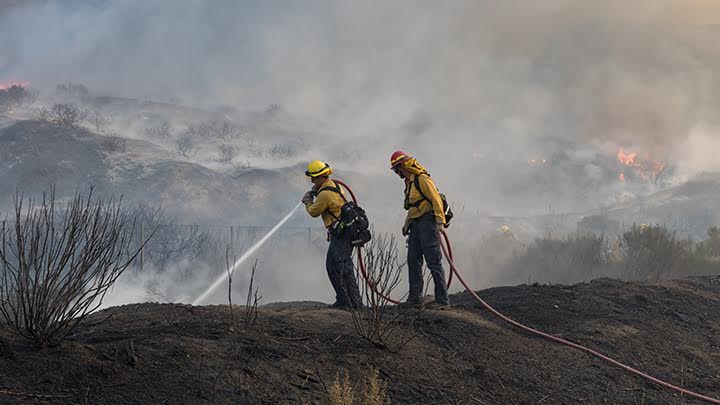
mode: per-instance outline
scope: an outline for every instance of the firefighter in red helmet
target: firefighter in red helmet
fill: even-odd
[[[447,224],[442,199],[438,190],[426,169],[414,158],[408,153],[401,151],[396,151],[391,156],[390,161],[392,170],[403,179],[405,184],[405,192],[404,207],[407,212],[406,218],[402,230],[403,235],[408,237],[408,249],[407,256],[409,275],[409,293],[407,301],[407,305],[423,305],[423,281],[422,267],[425,260],[431,273],[434,282],[435,302],[428,307],[438,309],[445,309],[450,307],[442,262],[442,256],[440,244],[440,230]]]

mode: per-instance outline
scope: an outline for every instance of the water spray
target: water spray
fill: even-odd
[[[221,285],[226,280],[233,274],[234,270],[244,262],[252,255],[280,228],[285,224],[302,204],[302,202],[297,205],[279,222],[265,235],[245,252],[240,258],[236,260],[229,270],[223,273],[207,290],[192,302],[192,305],[198,305],[201,303]]]

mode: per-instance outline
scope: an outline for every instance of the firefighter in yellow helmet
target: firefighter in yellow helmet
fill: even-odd
[[[515,236],[508,225],[504,224],[498,228],[499,234],[504,240],[514,241],[515,240]]]
[[[327,163],[317,160],[309,163],[306,173],[313,185],[312,189],[305,194],[302,199],[308,213],[312,217],[321,217],[328,232],[329,245],[326,258],[326,269],[331,283],[335,291],[336,301],[330,307],[342,309],[362,307],[362,303],[352,261],[352,252],[353,248],[345,232],[338,226],[342,207],[346,200],[342,188],[329,177],[334,172]]]
[[[405,187],[405,198],[404,207],[407,211],[406,219],[402,231],[403,235],[408,237],[408,251],[407,256],[409,275],[409,290],[407,305],[419,305],[423,303],[423,286],[424,282],[422,273],[423,259],[427,264],[434,282],[435,302],[428,307],[438,309],[446,309],[450,307],[443,267],[439,231],[446,225],[446,218],[441,197],[437,188],[427,171],[412,156],[402,151],[395,151],[391,157],[391,169],[400,177],[404,179]]]

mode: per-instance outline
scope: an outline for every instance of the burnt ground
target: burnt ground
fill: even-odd
[[[352,379],[371,366],[378,367],[394,403],[465,404],[681,404],[699,403],[640,379],[587,355],[511,329],[481,309],[465,293],[452,296],[455,305],[450,311],[423,311],[415,322],[416,339],[396,353],[372,345],[355,334],[351,314],[312,303],[276,304],[260,308],[257,324],[246,330],[242,323],[231,322],[228,306],[200,306],[165,304],[137,304],[111,308],[93,315],[60,347],[35,351],[5,328],[0,333],[0,403],[202,404],[207,403],[321,403],[338,370],[347,369]],[[552,285],[527,285],[487,289],[479,294],[515,320],[589,346],[664,379],[711,396],[720,397],[720,277],[698,277],[652,284],[628,283],[607,279],[572,286]]]

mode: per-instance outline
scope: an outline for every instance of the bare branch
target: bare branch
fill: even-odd
[[[120,199],[103,199],[95,196],[92,189],[85,195],[78,193],[62,208],[56,206],[54,190],[44,193],[41,202],[37,204],[19,192],[15,196],[14,222],[11,229],[3,224],[0,251],[0,312],[6,321],[13,326],[19,334],[34,341],[38,347],[56,346],[89,314],[100,306],[107,291],[135,259],[142,248],[131,250],[133,224]]]
[[[398,351],[412,340],[416,336],[412,327],[423,308],[417,309],[399,310],[381,296],[391,296],[395,289],[399,285],[405,264],[399,262],[397,244],[393,235],[373,235],[370,242],[363,247],[363,253],[368,283],[364,282],[361,274],[357,274],[361,290],[367,305],[360,308],[351,309],[354,327],[359,336],[363,337],[377,347],[393,351]],[[361,269],[355,269],[359,273]]]

